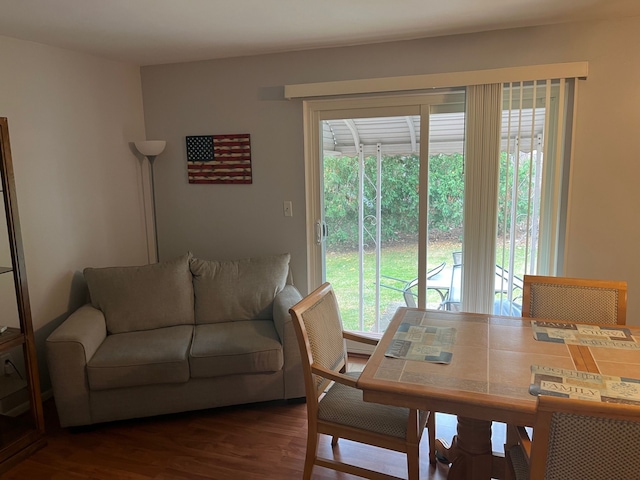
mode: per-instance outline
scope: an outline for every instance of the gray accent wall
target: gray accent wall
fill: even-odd
[[[167,139],[167,150],[156,160],[156,186],[160,258],[167,259],[189,251],[205,259],[225,259],[286,252],[292,255],[294,282],[303,293],[307,293],[302,101],[283,99],[283,85],[290,84],[475,70],[517,66],[580,61],[589,61],[589,79],[580,83],[571,188],[565,275],[570,276],[624,280],[629,284],[629,323],[640,325],[640,256],[636,253],[640,242],[640,191],[637,187],[640,171],[640,17],[621,20],[578,23],[339,48],[146,67],[141,69],[145,121],[148,138]],[[190,185],[187,181],[185,135],[226,134],[250,132],[253,164],[253,185]],[[294,217],[283,217],[284,200],[292,200]]]

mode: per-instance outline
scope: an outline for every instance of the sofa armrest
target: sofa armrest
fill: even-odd
[[[297,303],[303,298],[294,285],[285,285],[284,289],[275,296],[273,310],[273,316],[276,330],[282,341],[283,339],[286,325],[291,323],[292,321],[289,311],[289,309]]]
[[[105,339],[107,335],[105,318],[101,311],[88,304],[83,306],[69,316],[46,340],[46,355],[56,404],[60,421],[62,427],[92,424],[86,366],[88,362]]]
[[[273,313],[275,327],[279,336],[283,346],[284,362],[284,399],[305,397],[304,380],[299,348],[289,309],[301,300],[302,296],[298,290],[292,285],[286,285],[284,289],[275,297]]]

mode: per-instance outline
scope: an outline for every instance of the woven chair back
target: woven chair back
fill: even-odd
[[[626,283],[555,277],[525,276],[524,283],[524,295],[523,316],[590,324],[624,324],[626,320]]]
[[[342,334],[343,330],[341,317],[335,293],[330,285],[325,284],[307,297],[308,302],[302,311],[296,312],[301,321],[301,325],[308,341],[309,355],[313,363],[333,371],[340,371],[346,364],[346,346]],[[316,397],[322,393],[330,382],[319,376],[312,373],[316,391]]]
[[[543,478],[547,480],[565,480],[569,479],[594,480],[610,479],[627,480],[640,478],[640,456],[637,451],[640,440],[640,407],[631,407],[627,405],[606,404],[590,401],[576,401],[551,397],[540,397],[531,462],[532,466],[532,479]],[[545,438],[537,438],[539,434]]]

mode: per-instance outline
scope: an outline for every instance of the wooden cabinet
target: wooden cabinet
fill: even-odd
[[[7,118],[0,117],[0,170],[2,194],[1,199],[5,222],[0,218],[0,325],[9,327],[0,335],[0,474],[36,450],[44,445],[44,422],[33,330],[27,285],[24,257],[21,239]]]

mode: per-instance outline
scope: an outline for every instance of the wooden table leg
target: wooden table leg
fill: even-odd
[[[464,417],[458,417],[457,430],[458,434],[454,437],[450,446],[444,440],[436,439],[436,449],[439,455],[445,457],[451,464],[447,480],[491,480],[493,458],[491,440],[491,421],[478,420]]]

